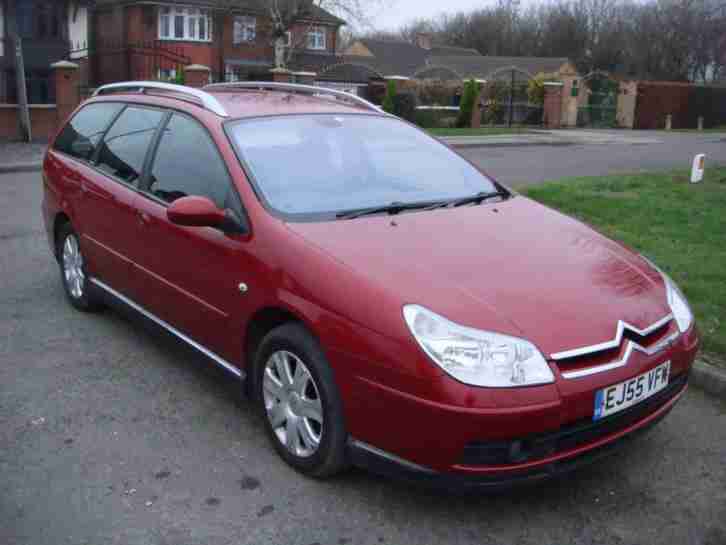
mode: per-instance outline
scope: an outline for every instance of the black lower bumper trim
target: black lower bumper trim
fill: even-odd
[[[416,465],[354,440],[349,443],[349,451],[351,462],[357,466],[383,476],[427,487],[452,491],[505,489],[520,485],[530,484],[564,475],[580,467],[594,462],[614,452],[624,445],[653,427],[667,415],[674,406],[673,405],[646,424],[627,434],[602,446],[562,460],[537,466],[526,470],[515,470],[493,475],[469,475],[458,473],[441,473]]]

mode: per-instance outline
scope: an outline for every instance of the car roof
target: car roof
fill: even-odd
[[[356,105],[343,102],[328,96],[303,95],[284,91],[258,90],[209,90],[208,92],[220,102],[228,113],[230,118],[241,118],[273,115],[321,113],[358,113],[377,114],[378,112]]]
[[[120,100],[124,101],[170,107],[184,111],[202,110],[223,120],[278,115],[334,113],[349,113],[375,115],[385,114],[378,107],[357,96],[331,89],[302,85],[270,83],[264,82],[211,85],[201,89],[157,82],[123,82],[104,86],[98,89],[93,97],[94,101]]]

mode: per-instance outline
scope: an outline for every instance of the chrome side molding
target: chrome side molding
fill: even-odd
[[[418,472],[434,474],[435,473],[431,469],[414,463],[399,457],[393,454],[351,437],[348,442],[350,447],[366,451],[379,457],[386,459],[399,465]]]
[[[241,379],[245,379],[245,372],[195,341],[163,320],[96,278],[91,276],[89,280],[95,285],[124,303],[186,343],[212,360],[221,367]]]

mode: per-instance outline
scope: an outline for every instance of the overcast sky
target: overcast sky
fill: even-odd
[[[434,17],[442,13],[452,14],[462,11],[467,11],[493,3],[494,0],[409,0],[386,0],[389,6],[375,11],[379,13],[372,21],[375,28],[391,30],[399,27],[403,24],[417,18],[429,18]]]

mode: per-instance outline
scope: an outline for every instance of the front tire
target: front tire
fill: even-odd
[[[300,472],[311,477],[322,478],[332,476],[346,467],[346,434],[342,403],[330,365],[315,338],[301,324],[289,323],[274,329],[262,340],[255,363],[256,398],[265,420],[265,429],[277,452],[287,463]]]
[[[87,312],[94,312],[103,308],[103,304],[94,291],[88,276],[78,234],[74,230],[68,222],[60,228],[57,240],[58,247],[57,251],[62,283],[68,300],[76,309]]]

